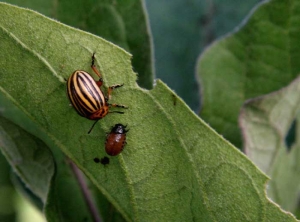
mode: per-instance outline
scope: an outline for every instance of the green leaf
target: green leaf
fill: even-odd
[[[1,117],[0,122],[1,127],[0,130],[1,141],[0,145],[3,153],[6,158],[9,162],[14,168],[16,173],[21,177],[22,177],[23,181],[30,190],[44,202],[45,202],[50,182],[54,172],[54,165],[52,157],[48,149],[47,149],[42,141],[35,141],[32,136],[21,130],[13,124]],[[29,171],[34,173],[30,174],[22,173]],[[28,146],[31,149],[27,149]]]
[[[300,77],[299,77],[287,87],[281,90],[268,95],[249,100],[244,106],[241,112],[240,123],[243,130],[245,145],[245,150],[250,159],[273,179],[269,182],[268,195],[276,202],[285,209],[294,212],[298,204],[298,199],[300,178],[299,174],[300,170],[299,160],[300,156],[299,131],[300,91]],[[285,141],[292,123],[296,120],[296,130],[297,134],[295,143],[291,145],[290,152],[288,146]]]
[[[18,186],[24,194],[27,192],[26,196],[30,198],[35,202],[41,201],[45,205],[45,211],[48,221],[58,221],[58,217],[62,221],[74,221],[87,219],[91,222],[90,214],[80,191],[77,182],[71,172],[64,157],[59,150],[56,150],[55,155],[56,164],[55,164],[51,153],[46,145],[40,140],[29,134],[16,125],[11,123],[4,118],[0,116],[0,147],[3,153],[15,171],[26,187],[19,187],[23,185],[18,181],[19,185]],[[52,150],[54,150],[54,146],[52,144]],[[72,197],[72,201],[70,201],[70,197]]]
[[[148,26],[148,19],[144,8],[144,4],[142,0],[111,1],[112,0],[92,1],[78,0],[74,1],[66,0],[60,0],[56,2],[49,0],[38,1],[34,0],[27,1],[19,0],[6,0],[6,2],[18,5],[19,6],[35,10],[45,15],[56,19],[66,24],[94,34],[110,41],[127,50],[133,55],[132,62],[134,69],[138,74],[138,84],[142,87],[149,89],[153,88],[153,79],[155,74],[153,64],[151,32]]]
[[[0,153],[0,204],[0,221],[6,222],[15,221],[16,219],[16,212],[14,200],[13,198],[16,194],[15,190],[12,184],[10,179],[11,173],[11,169],[5,157],[3,156],[1,152]]]
[[[299,56],[300,56],[299,43],[300,34],[299,25],[299,18],[300,2],[296,0],[292,1],[273,0],[266,1],[257,8],[246,22],[238,31],[215,43],[202,55],[198,63],[198,74],[201,80],[203,96],[201,116],[215,129],[238,147],[241,147],[241,141],[240,132],[238,126],[238,117],[240,109],[245,100],[277,90],[291,82],[298,74],[300,69]]]
[[[284,212],[266,198],[264,188],[267,178],[240,152],[218,135],[200,119],[161,81],[157,81],[154,89],[150,91],[142,89],[135,83],[136,77],[131,68],[130,55],[118,47],[98,37],[66,26],[31,11],[0,3],[0,47],[2,51],[0,55],[0,92],[5,99],[14,105],[15,112],[11,112],[4,103],[1,114],[25,128],[36,136],[47,142],[52,151],[56,145],[74,162],[108,199],[127,221],[268,221],[296,221],[292,215]],[[82,69],[90,72],[91,54],[96,51],[96,64],[102,72],[105,86],[124,82],[124,86],[114,91],[111,102],[129,106],[124,115],[110,114],[98,122],[91,134],[86,134],[93,122],[79,116],[69,104],[66,94],[66,85],[64,80],[76,69]],[[124,150],[120,155],[110,158],[110,164],[106,166],[94,163],[93,158],[105,156],[104,145],[107,133],[115,123],[121,123],[128,126],[127,143]],[[37,129],[30,129],[25,123],[29,119]],[[61,160],[57,164],[63,164]],[[60,201],[56,195],[56,201]]]

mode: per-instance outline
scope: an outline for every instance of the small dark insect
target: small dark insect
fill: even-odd
[[[96,157],[95,159],[94,157],[94,162],[97,163],[101,162],[100,161],[100,159]]]
[[[174,95],[176,94],[172,94],[173,104],[175,106],[176,106],[177,100],[176,96]]]
[[[111,131],[107,136],[105,145],[105,149],[107,154],[113,156],[117,155],[122,152],[123,149],[126,143],[126,133],[129,131],[125,129],[128,126],[125,126],[119,123],[114,126]]]
[[[100,161],[101,163],[101,164],[105,166],[106,165],[110,163],[110,159],[107,157],[103,157],[103,159],[102,157]]]

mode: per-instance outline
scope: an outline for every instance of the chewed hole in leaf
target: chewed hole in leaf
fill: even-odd
[[[296,130],[297,122],[298,121],[294,120],[291,125],[288,132],[287,133],[285,138],[285,142],[287,149],[288,153],[290,151],[295,142]]]

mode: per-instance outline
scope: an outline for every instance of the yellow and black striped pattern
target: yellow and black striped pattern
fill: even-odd
[[[77,70],[70,76],[67,82],[67,93],[70,100],[73,106],[77,110],[78,114],[89,119],[98,119],[102,118],[106,115],[108,111],[108,107],[105,100],[103,93],[95,81],[90,75],[90,74],[84,71],[79,71]],[[94,114],[98,113],[98,115]]]

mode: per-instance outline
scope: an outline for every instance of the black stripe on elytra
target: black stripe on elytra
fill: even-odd
[[[82,84],[78,84],[79,87],[84,97],[94,109],[95,110],[97,110],[101,108],[101,103],[99,103],[99,101],[101,102],[101,98],[99,94],[94,92],[97,92],[97,90],[94,86],[95,82],[91,82],[95,80],[92,80],[84,75],[83,76],[79,75],[78,76],[78,83],[80,79]],[[86,89],[91,96],[93,98],[91,99],[86,92],[85,94],[83,89]]]
[[[86,117],[90,115],[91,113],[87,108],[86,110],[86,106],[83,103],[75,88],[75,84],[73,83],[71,86],[72,93],[73,99],[75,104],[72,105],[75,106],[76,111],[82,116]]]

